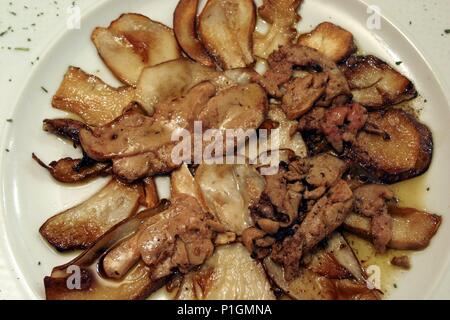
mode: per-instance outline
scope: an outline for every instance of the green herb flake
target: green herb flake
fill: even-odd
[[[402,64],[404,62],[400,61],[397,61],[396,64],[397,66]]]
[[[7,119],[6,121],[10,123],[14,122],[13,121],[13,119]]]
[[[30,48],[24,47],[15,47],[14,50],[19,51],[23,51],[27,52],[30,51]]]
[[[41,86],[41,89],[46,93],[48,93],[48,91],[45,87]]]
[[[446,29],[444,30],[445,34],[450,34],[450,29]]]

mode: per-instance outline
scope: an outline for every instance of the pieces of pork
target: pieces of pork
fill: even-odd
[[[170,275],[175,271],[186,273],[205,262],[212,254],[214,250],[213,242],[215,234],[213,217],[204,211],[196,199],[185,194],[177,194],[167,210],[146,220],[135,234],[107,253],[103,260],[103,270],[108,277],[117,279],[122,277],[141,259],[150,270],[151,278],[156,281]]]
[[[265,176],[266,186],[259,202],[251,208],[252,216],[254,220],[267,219],[278,222],[284,227],[290,226],[298,217],[301,204],[303,200],[311,203],[319,199],[326,193],[328,189],[336,184],[347,169],[346,163],[338,158],[328,154],[323,154],[312,158],[304,159],[294,158],[290,160],[289,164],[282,163],[277,174],[270,176]]]
[[[269,62],[269,70],[258,80],[271,96],[283,99],[282,107],[289,119],[296,119],[308,112],[314,105],[327,107],[331,105],[337,105],[344,104],[351,99],[350,89],[344,76],[335,63],[327,58],[318,51],[311,48],[299,45],[292,45],[283,47],[269,56],[268,64]],[[309,72],[298,72],[299,68],[314,70]]]
[[[287,280],[292,279],[297,275],[300,270],[300,262],[303,255],[315,247],[321,241],[329,235],[341,225],[351,211],[353,202],[353,193],[345,181],[340,180],[321,198],[315,204],[307,214],[301,224],[294,227],[294,234],[286,238],[281,242],[277,243],[273,248],[272,255],[272,259],[283,266],[285,270],[285,276]]]
[[[388,212],[388,204],[394,200],[394,194],[388,187],[383,185],[370,184],[368,185],[364,185],[354,190],[354,209],[356,213],[371,218],[371,231],[375,248],[379,252],[384,252],[392,237],[392,218]]]
[[[339,153],[344,152],[344,143],[353,143],[361,130],[364,129],[368,119],[368,113],[366,109],[359,104],[355,103],[338,106],[335,106],[328,109],[320,108],[315,108],[303,116],[299,121],[298,130],[306,135],[314,135],[318,137],[322,137]]]
[[[328,110],[325,114],[323,121],[321,125],[321,129],[327,140],[337,152],[342,153],[344,149],[344,142],[352,142],[355,140],[358,133],[364,126],[368,118],[367,109],[356,103],[350,105],[333,107]]]
[[[145,226],[142,230],[137,241],[141,256],[146,265],[154,270],[152,276],[155,279],[162,278],[170,274],[176,269],[185,274],[194,267],[201,265],[211,256],[214,250],[213,239],[213,231],[207,221],[212,220],[212,216],[204,212],[195,198],[185,195],[179,195],[167,212],[163,213],[163,218],[154,223]]]

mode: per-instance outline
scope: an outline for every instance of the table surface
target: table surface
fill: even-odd
[[[12,109],[19,97],[19,93],[26,81],[28,75],[39,62],[39,56],[56,35],[64,28],[69,15],[68,8],[74,3],[80,7],[81,13],[97,1],[89,0],[41,0],[37,1],[27,0],[0,0],[0,141],[3,141],[6,127],[13,124],[6,121],[12,113]],[[387,17],[409,37],[434,66],[444,66],[437,69],[438,75],[444,87],[450,89],[450,35],[444,31],[450,29],[450,1],[446,0],[364,0],[369,4],[379,6],[382,14]],[[20,279],[15,271],[4,260],[4,256],[0,250],[0,299],[19,299],[25,297],[20,289]],[[0,213],[0,225],[3,217]]]

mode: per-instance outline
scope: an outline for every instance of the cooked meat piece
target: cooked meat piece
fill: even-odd
[[[83,149],[89,157],[98,161],[106,161],[118,157],[131,156],[155,150],[170,142],[172,131],[161,123],[156,122],[154,118],[151,118],[135,112],[127,112],[122,116],[106,126],[96,128],[82,129],[80,132],[80,139]]]
[[[298,217],[299,210],[302,199],[309,200],[316,200],[322,197],[328,189],[337,183],[347,168],[345,162],[333,156],[327,154],[323,154],[309,159],[301,159],[297,158],[291,159],[288,165],[281,163],[277,174],[265,176],[266,186],[264,191],[258,203],[251,207],[252,216],[255,221],[259,221],[259,219],[268,219],[278,222],[284,227],[290,226]]]
[[[367,110],[359,104],[352,104],[350,105],[333,107],[326,111],[323,121],[321,125],[322,131],[328,141],[338,153],[342,153],[344,149],[344,142],[353,142],[355,139],[357,134],[364,126],[368,117]]]
[[[275,51],[279,49],[280,47],[291,44],[296,37],[297,33],[295,28],[300,19],[298,11],[303,0],[264,0],[262,6],[258,8],[259,16],[271,25],[269,30],[266,34],[262,34],[255,31],[253,51],[255,55],[261,58],[266,59]]]
[[[348,86],[347,81],[335,63],[325,57],[320,53],[314,49],[298,45],[289,45],[281,48],[270,56],[268,61],[269,65],[269,70],[258,80],[271,96],[282,98],[286,93],[286,87],[291,80],[295,80],[295,69],[300,67],[307,68],[315,67],[321,69],[318,74],[322,74],[320,78],[317,78],[313,88],[326,81],[326,86],[324,94],[315,103],[319,106],[323,106],[327,107],[336,104],[345,104],[351,97],[350,90]],[[284,106],[290,110],[297,109],[302,111],[300,115],[305,113],[309,109],[299,102],[301,96],[297,99],[289,98],[286,102],[295,102],[297,106]],[[294,86],[290,86],[290,90],[300,91]],[[301,93],[306,98],[306,94]],[[318,77],[317,72],[315,77]],[[295,94],[291,92],[290,95]]]
[[[321,133],[322,131],[322,125],[327,109],[320,107],[316,107],[306,114],[299,119],[298,130],[303,133],[303,132],[307,132]]]
[[[56,161],[51,162],[48,166],[44,163],[33,153],[33,159],[41,166],[48,170],[55,180],[64,183],[77,183],[86,181],[95,177],[108,175],[111,171],[111,163],[100,163],[86,157],[79,159],[66,158]]]
[[[384,185],[368,184],[369,185],[364,185],[354,190],[354,195],[355,199],[354,206],[356,212],[364,216],[369,217],[373,217],[384,214],[388,214],[388,206],[389,202],[393,200],[395,196],[393,192],[388,187]]]
[[[349,83],[353,96],[353,101],[361,104],[370,109],[378,109],[412,99],[417,96],[417,92],[412,82],[404,76],[392,68],[383,61],[373,56],[350,56],[342,67],[343,72]]]
[[[114,88],[106,84],[99,78],[93,75],[89,75],[79,68],[69,67],[59,88],[52,100],[52,107],[76,114],[84,120],[88,125],[95,126],[99,126],[104,125],[112,121],[121,115],[126,107],[131,104],[134,98],[135,90],[131,87],[126,87]]]
[[[411,267],[410,260],[408,256],[396,256],[391,259],[391,264],[395,266],[397,266],[406,270],[409,270]]]
[[[192,59],[208,67],[215,67],[214,61],[208,54],[204,46],[198,37],[197,30],[197,12],[199,0],[180,0],[175,10],[173,22],[175,35],[179,44],[187,55]]]
[[[393,183],[408,179],[422,174],[427,170],[431,162],[433,150],[433,142],[432,135],[428,127],[420,123],[411,115],[404,111],[396,109],[391,109],[385,112],[381,111],[377,112],[369,113],[368,123],[375,125],[386,134],[375,134],[364,131],[359,132],[354,142],[346,152],[346,156],[359,164],[369,172],[374,177],[385,183]]]
[[[256,13],[255,6],[252,0],[209,0],[200,15],[198,25],[198,32],[203,44],[223,69],[230,69],[243,68],[253,63],[254,59],[252,53],[252,35],[255,28],[256,20]]]
[[[263,231],[254,227],[252,227],[245,230],[242,234],[242,243],[252,255],[252,258],[257,259],[262,259],[270,254],[271,246],[275,243],[275,239],[269,236]]]
[[[314,187],[324,187],[328,188],[336,184],[347,169],[348,168],[346,163],[338,158],[333,156],[329,154],[322,154],[309,159],[308,163],[309,167],[308,172],[306,176],[306,182],[310,185]]]
[[[357,50],[352,34],[346,30],[330,22],[323,22],[317,26],[314,30],[309,33],[301,35],[298,40],[298,44],[316,49],[329,59],[337,63],[347,58]]]
[[[172,142],[171,144],[167,144],[152,152],[148,152],[132,156],[113,159],[113,171],[116,176],[122,180],[132,182],[147,177],[163,174],[167,174],[178,168],[179,164],[174,163],[172,157],[172,152],[173,148],[176,144]]]
[[[285,275],[287,280],[293,279],[298,273],[300,269],[300,261],[303,255],[312,249],[322,240],[330,234],[342,224],[351,210],[353,202],[353,195],[351,190],[345,181],[341,180],[332,187],[327,194],[317,201],[300,225],[294,228],[295,232],[293,236],[289,236],[282,241],[278,243],[273,247],[272,258],[274,261],[282,265],[285,269]]]
[[[289,170],[280,167],[277,174],[265,176],[266,186],[264,191],[262,200],[253,210],[254,215],[275,220],[287,225],[291,224],[297,217],[302,197],[303,186],[299,180],[288,180],[287,174]],[[264,199],[268,199],[265,202]]]
[[[142,72],[145,67],[152,66],[181,57],[181,52],[172,30],[166,26],[158,22],[154,21],[143,15],[132,13],[123,14],[110,24],[108,28],[95,28],[91,37],[101,58],[119,80],[129,85],[135,86],[137,83]]]
[[[296,78],[286,85],[286,93],[282,99],[282,108],[289,119],[296,119],[302,116],[312,109],[316,101],[320,99],[325,93],[328,80],[327,74],[323,73],[317,74],[308,74],[304,77]]]
[[[344,152],[344,143],[353,143],[359,131],[366,128],[368,116],[367,110],[358,103],[350,104],[332,107],[328,109],[320,108],[315,108],[300,118],[298,128],[299,131],[303,133],[305,139],[312,149],[327,150],[327,143],[333,147],[339,153]]]
[[[146,265],[153,269],[152,278],[157,279],[162,278],[172,273],[175,269],[185,273],[202,264],[211,256],[214,250],[213,240],[213,232],[208,225],[207,221],[211,218],[208,214],[204,213],[198,202],[192,197],[185,195],[179,195],[173,202],[172,206],[163,214],[165,218],[145,226],[140,233],[138,244],[142,258]]]
[[[80,121],[69,119],[46,119],[43,123],[43,127],[44,131],[45,131],[58,136],[72,141],[76,145],[80,144],[79,134],[81,129],[85,129],[89,127]]]
[[[386,249],[386,247],[392,238],[392,219],[388,212],[388,203],[394,199],[394,194],[387,186],[381,185],[370,184],[368,185],[364,185],[354,190],[354,208],[355,212],[371,219],[371,231],[374,244],[377,251],[383,253]]]
[[[306,217],[300,225],[298,232],[304,236],[304,250],[309,251],[323,239],[342,224],[350,211],[353,201],[352,192],[345,181],[342,180],[332,187],[325,197],[322,198],[316,203],[311,211],[307,213]]]
[[[440,216],[431,214],[410,208],[389,207],[389,214],[392,218],[392,238],[387,247],[400,250],[421,250],[427,247],[439,228],[442,220]],[[344,228],[350,232],[365,238],[373,242],[374,241],[371,229],[371,219],[357,214],[353,213],[349,215],[344,224]]]

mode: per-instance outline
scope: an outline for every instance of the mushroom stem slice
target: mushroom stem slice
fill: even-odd
[[[138,231],[142,224],[150,218],[166,210],[169,206],[169,202],[162,202],[157,208],[144,211],[112,228],[100,238],[88,249],[79,256],[65,265],[54,268],[50,276],[44,279],[47,300],[132,300],[145,299],[153,292],[160,288],[164,283],[164,279],[156,281],[152,280],[151,275],[151,271],[143,262],[139,262],[119,281],[109,279],[103,276],[98,270],[102,270],[101,265],[104,254],[119,244],[125,239],[129,238]]]
[[[91,37],[97,49],[100,56],[111,71],[115,74],[118,79],[126,84],[133,86],[137,84],[140,75],[145,67],[157,65],[163,62],[173,60],[181,57],[181,53],[177,42],[173,33],[172,29],[143,15],[132,13],[122,14],[117,20],[112,22],[108,28],[96,28],[93,32]]]

